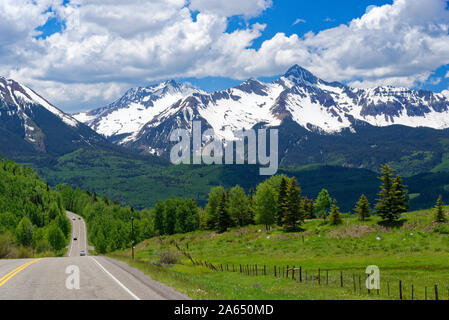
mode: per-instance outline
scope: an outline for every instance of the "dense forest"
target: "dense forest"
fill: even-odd
[[[35,256],[62,255],[69,241],[71,230],[71,225],[66,215],[61,195],[50,188],[33,170],[6,159],[0,156],[0,258],[23,258]]]

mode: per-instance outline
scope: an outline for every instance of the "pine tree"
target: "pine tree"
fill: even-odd
[[[387,163],[381,168],[382,176],[379,178],[382,182],[378,196],[378,202],[375,207],[377,213],[381,216],[384,221],[391,222],[397,220],[402,212],[406,211],[406,196],[402,186],[400,178],[394,178],[394,172]]]
[[[293,176],[289,182],[287,188],[285,204],[284,203],[285,208],[284,217],[283,215],[282,223],[284,230],[289,231],[293,231],[297,230],[297,225],[303,221],[304,217],[303,211],[301,205],[300,193],[300,189],[297,182]]]
[[[255,224],[255,219],[256,211],[254,197],[255,192],[254,191],[253,187],[250,187],[249,193],[248,196],[248,220],[249,218],[248,224]]]
[[[278,226],[282,226],[283,222],[284,214],[285,216],[286,209],[285,205],[286,205],[287,196],[288,180],[284,177],[282,177],[281,183],[279,188],[279,192],[277,204],[277,208],[276,221],[278,225]]]
[[[231,218],[229,214],[228,207],[228,199],[227,192],[223,192],[219,201],[217,209],[217,226],[216,226],[219,232],[226,232],[227,230],[232,224]]]
[[[360,220],[363,221],[367,218],[371,216],[371,212],[370,205],[368,200],[364,194],[362,194],[356,206],[355,211],[359,217]]]
[[[445,222],[446,222],[446,217],[444,211],[442,197],[440,194],[439,196],[436,203],[435,210],[435,221],[440,223]]]
[[[314,219],[316,218],[314,202],[313,200],[306,197],[302,200],[302,206],[304,210],[305,218],[308,219]]]
[[[396,176],[393,180],[392,188],[393,208],[393,215],[398,219],[402,213],[406,213],[407,212],[409,207],[408,203],[408,199],[407,192],[405,189],[405,187],[402,183],[402,179],[400,175],[396,175]]]
[[[342,223],[342,219],[341,214],[337,205],[336,199],[334,199],[331,207],[330,216],[329,214],[330,224],[333,225],[337,225]]]

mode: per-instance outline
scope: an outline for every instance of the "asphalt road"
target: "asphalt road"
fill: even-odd
[[[72,239],[68,249],[67,257],[57,258],[0,260],[0,300],[130,300],[163,300],[167,299],[182,300],[189,298],[162,284],[152,280],[140,271],[130,267],[125,263],[105,257],[91,256],[88,253],[85,221],[76,215],[67,211],[67,215],[72,222]],[[86,251],[87,256],[80,256],[80,250]],[[76,236],[77,240],[73,240]]]

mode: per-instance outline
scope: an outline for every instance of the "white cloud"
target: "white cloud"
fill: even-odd
[[[272,6],[272,0],[224,0],[190,0],[190,8],[195,11],[210,13],[216,14],[222,16],[227,16],[242,15],[248,17],[253,17],[257,16],[267,9]]]
[[[296,19],[292,25],[296,25],[300,23],[306,23],[306,20],[299,18],[297,19]]]
[[[445,78],[449,78],[449,71],[448,71],[445,76]]]
[[[227,33],[229,15],[255,17],[272,5],[271,1],[263,0],[236,1],[194,0],[135,0],[121,1],[71,0],[70,5],[62,6],[62,0],[34,0],[1,0],[0,5],[0,73],[30,85],[56,104],[75,107],[78,103],[95,107],[113,99],[130,86],[169,78],[218,76],[243,79],[252,76],[270,76],[279,74],[295,63],[302,65],[326,80],[348,81],[355,86],[390,85],[410,86],[427,80],[435,69],[449,63],[449,14],[445,0],[395,0],[393,4],[369,8],[367,13],[347,24],[314,33],[310,32],[302,37],[280,33],[263,42],[259,49],[251,49],[252,43],[262,35],[265,25],[255,23]],[[44,39],[35,39],[35,28],[43,24],[53,14],[46,11],[51,5],[57,18],[66,21],[67,28]],[[195,17],[191,10],[199,10]]]

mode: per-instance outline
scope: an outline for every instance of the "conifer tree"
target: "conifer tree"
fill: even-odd
[[[217,209],[217,228],[219,232],[225,232],[232,224],[231,218],[229,214],[228,205],[228,199],[227,192],[223,192],[219,201]]]
[[[250,187],[250,188],[248,196],[248,219],[249,219],[248,223],[251,224],[255,224],[255,217],[256,211],[255,206],[254,195],[255,193],[253,187]]]
[[[287,188],[285,204],[285,210],[282,222],[284,230],[289,231],[293,231],[297,230],[298,223],[300,223],[303,221],[304,217],[303,211],[301,205],[300,193],[300,189],[297,182],[293,176],[289,182]]]
[[[446,221],[446,217],[444,211],[442,199],[442,197],[440,194],[439,196],[436,203],[435,210],[435,221],[441,223]]]
[[[370,205],[368,200],[364,194],[362,194],[358,202],[357,202],[355,210],[361,221],[365,221],[365,219],[371,216],[371,212]]]
[[[400,175],[396,175],[396,176],[393,180],[392,188],[393,208],[393,215],[398,219],[402,213],[406,213],[409,207],[408,203],[408,199],[407,192],[405,189],[405,187],[402,183],[402,179]]]
[[[342,219],[341,214],[337,205],[336,199],[334,199],[331,207],[330,216],[329,214],[330,224],[333,225],[337,225],[342,223]]]

